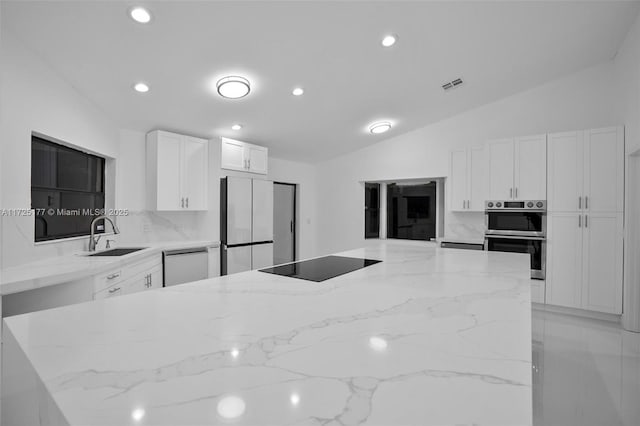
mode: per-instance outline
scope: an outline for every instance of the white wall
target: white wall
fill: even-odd
[[[387,180],[413,178],[446,177],[449,173],[449,153],[451,149],[483,144],[487,139],[574,130],[623,124],[616,105],[618,101],[612,82],[615,77],[613,62],[608,62],[470,111],[412,132],[388,139],[364,149],[319,164],[317,177],[319,190],[318,209],[318,253],[327,253],[360,246],[364,240],[364,196],[363,181]],[[446,212],[445,236],[465,236],[477,237],[482,232],[484,219],[482,213],[456,213]]]
[[[220,178],[227,175],[266,179],[297,184],[298,217],[297,242],[298,254],[300,258],[315,256],[315,201],[316,197],[315,180],[315,167],[308,164],[269,157],[269,174],[266,176],[220,169],[220,140],[216,139],[209,141],[209,210],[205,212],[155,212],[148,210],[145,204],[146,183],[144,170],[145,158],[145,133],[129,130],[121,130],[118,167],[117,172],[118,182],[116,194],[116,208],[129,209],[129,216],[118,218],[118,225],[122,232],[117,238],[119,243],[137,243],[179,240],[211,240],[216,241],[220,240],[219,223],[219,201],[220,197],[219,186]]]
[[[638,18],[632,27],[614,60],[615,68],[615,79],[619,104],[619,112],[625,125],[625,150],[627,154],[626,163],[625,192],[625,263],[624,302],[622,323],[627,329],[640,332],[640,268],[637,260],[640,256],[640,125],[640,18]]]
[[[206,212],[175,212],[157,213],[148,210],[145,204],[145,136],[143,132],[121,129],[94,105],[10,34],[3,30],[0,48],[2,68],[0,92],[0,137],[2,153],[0,160],[0,191],[3,195],[1,208],[30,208],[31,144],[31,132],[38,132],[64,142],[115,160],[108,162],[109,185],[107,205],[129,210],[130,216],[115,218],[122,233],[114,238],[121,244],[179,240],[219,240],[219,180],[222,174],[219,168],[219,142],[212,141],[210,148],[210,209]],[[0,217],[2,233],[2,268],[87,249],[87,238],[35,245],[33,217]],[[265,178],[299,184],[299,210],[298,249],[301,258],[315,255],[315,166],[270,158],[270,173]]]
[[[31,143],[31,131],[38,132],[107,157],[116,157],[118,148],[118,128],[97,108],[60,77],[45,63],[32,53],[10,34],[3,30],[0,47],[2,70],[0,93],[0,110],[2,114],[0,125],[0,139],[2,143],[1,174],[2,207],[7,209],[20,208],[30,209]],[[14,217],[4,216],[3,221],[2,251],[4,267],[80,249],[87,242],[75,241],[34,246],[34,226],[32,217]]]

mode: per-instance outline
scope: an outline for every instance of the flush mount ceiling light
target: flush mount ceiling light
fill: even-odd
[[[394,45],[397,41],[398,37],[394,34],[391,34],[384,36],[381,42],[382,46],[385,47],[390,47]]]
[[[235,124],[231,126],[232,130],[237,130],[235,131],[242,129],[242,125],[238,124]]]
[[[150,22],[151,18],[151,16],[149,12],[144,8],[140,7],[136,7],[130,10],[130,15],[132,19],[139,23],[143,23],[144,24]]]
[[[292,94],[295,96],[300,96],[304,93],[304,89],[300,87],[297,87],[293,89]]]
[[[250,91],[250,83],[246,78],[238,76],[228,76],[220,79],[216,84],[216,88],[218,93],[223,97],[231,99],[236,99],[241,98],[247,95]]]
[[[134,85],[134,90],[138,91],[136,92],[144,93],[148,92],[150,89],[148,85],[144,83],[140,82]]]
[[[380,121],[382,122],[377,122],[370,125],[369,128],[370,133],[375,134],[380,134],[386,132],[391,129],[391,123],[387,121]]]

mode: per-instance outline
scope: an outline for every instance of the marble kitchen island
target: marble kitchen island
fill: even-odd
[[[438,248],[431,243],[369,241],[364,248],[348,251],[339,255],[383,260],[377,264],[319,283],[253,271],[168,288],[6,318],[4,324],[2,424],[141,425],[233,424],[238,425],[431,425],[454,424],[529,425],[532,421],[530,272],[528,255]]]

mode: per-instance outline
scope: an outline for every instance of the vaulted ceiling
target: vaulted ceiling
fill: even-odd
[[[222,135],[265,145],[278,157],[315,162],[352,151],[612,58],[638,13],[638,2],[565,2],[505,2],[301,1],[297,2],[247,1],[142,1],[154,18],[145,26],[132,21],[127,12],[138,3],[113,1],[2,1],[2,31],[10,31],[83,94],[103,109],[120,127],[144,131],[161,128],[204,137]],[[236,100],[223,99],[215,92],[215,81],[224,75],[244,74],[253,84],[249,96]],[[393,128],[383,135],[372,135],[366,130],[369,123],[378,119],[392,120]],[[398,34],[398,43],[389,49],[379,43],[386,33]],[[446,93],[441,85],[461,76],[465,83]],[[132,85],[143,80],[152,88],[146,95],[132,91]],[[305,88],[304,96],[295,97],[290,93],[296,85]],[[245,126],[239,131],[230,130],[235,122]]]

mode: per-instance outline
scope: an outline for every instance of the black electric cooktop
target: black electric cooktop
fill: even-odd
[[[380,260],[357,258],[338,256],[326,256],[320,258],[303,261],[262,269],[259,271],[262,272],[285,276],[307,280],[316,282],[320,282],[381,262]]]

